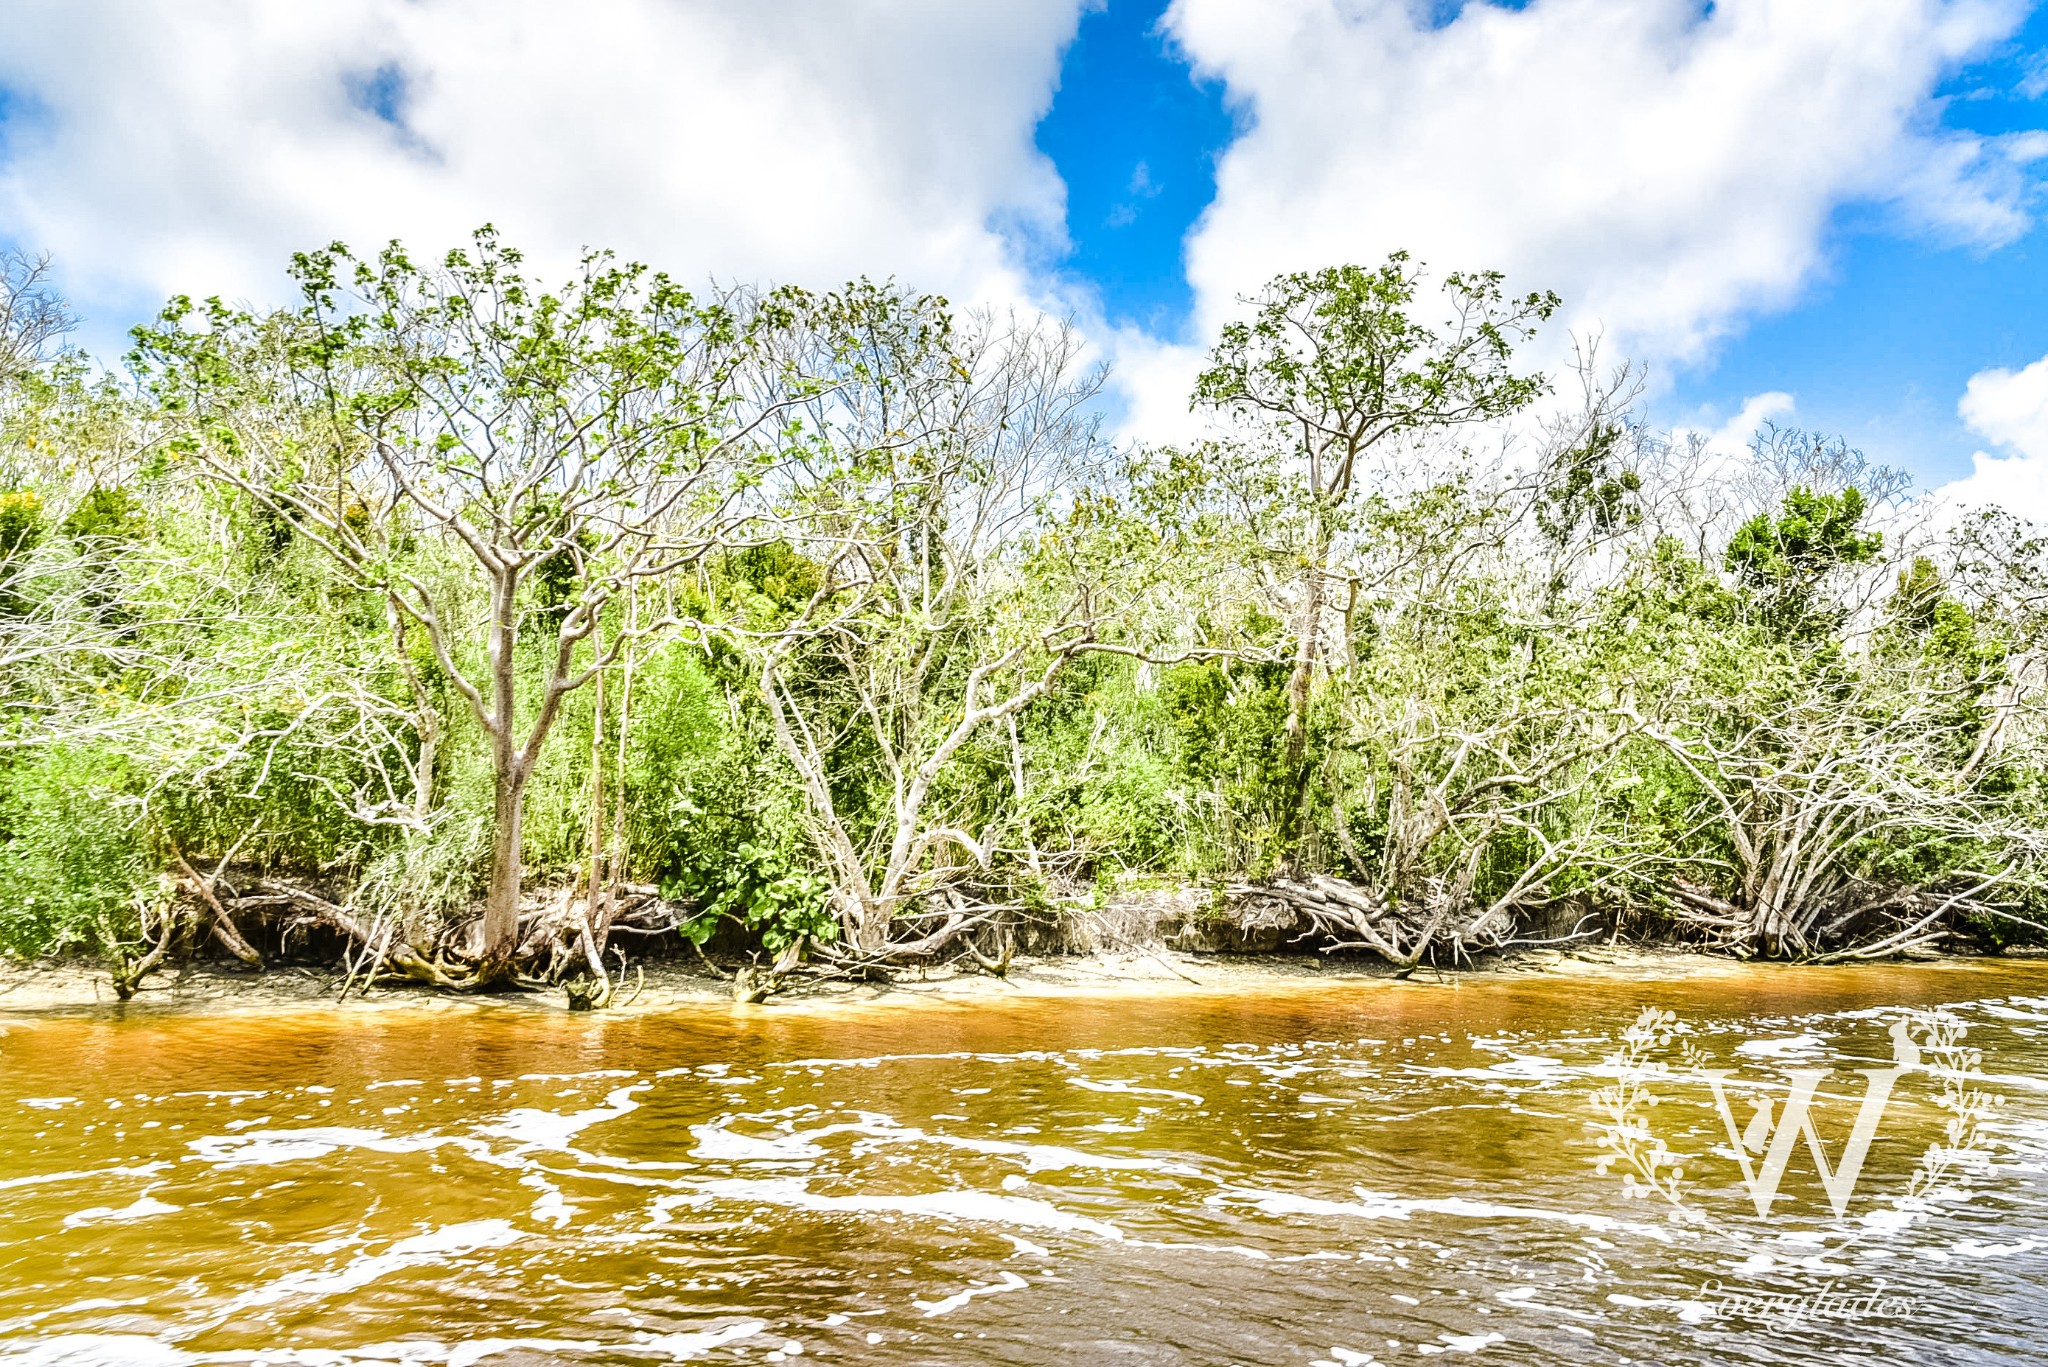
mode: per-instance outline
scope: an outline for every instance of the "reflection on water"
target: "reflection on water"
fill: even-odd
[[[41,1363],[618,1363],[837,1359],[887,1363],[1387,1363],[1433,1359],[1511,1362],[2034,1362],[2048,1341],[2048,1224],[2039,1176],[2048,1124],[2048,967],[1952,966],[1831,970],[1741,969],[1661,982],[1524,978],[1298,987],[1258,994],[682,1010],[657,1016],[588,1018],[501,1007],[215,1015],[119,1011],[12,1021],[0,1033],[0,1356]],[[1887,1063],[1900,1010],[1950,1003],[2007,1104],[1987,1129],[1992,1166],[1911,1219],[1893,1205],[1943,1118],[1908,1082],[1873,1149],[1846,1227],[1834,1219],[1809,1162],[1796,1157],[1772,1218],[1754,1218],[1710,1100],[1672,1084],[1652,1120],[1674,1149],[1690,1153],[1697,1201],[1725,1220],[1687,1227],[1598,1172],[1592,1097],[1620,1032],[1646,1003],[1675,1010],[1711,1063],[1765,1081],[1794,1066],[1839,1066],[1818,1125],[1838,1147],[1861,1084],[1849,1069]],[[1701,1286],[1806,1294],[1883,1288],[1893,1314],[1779,1326],[1704,1316]]]

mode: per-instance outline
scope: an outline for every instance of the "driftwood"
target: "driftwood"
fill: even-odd
[[[342,934],[378,962],[372,966],[373,977],[379,965],[391,973],[445,989],[468,990],[476,985],[474,973],[424,956],[410,944],[389,930],[366,924],[347,909],[300,887],[265,879],[254,885],[267,896],[282,898],[301,913],[304,920]]]
[[[1312,927],[1305,933],[1328,941],[1318,947],[1325,953],[1349,949],[1367,949],[1399,967],[1412,970],[1430,950],[1442,928],[1440,917],[1426,914],[1418,920],[1398,913],[1389,901],[1375,891],[1329,876],[1313,875],[1303,879],[1277,877],[1261,883],[1233,885],[1227,892],[1236,901],[1279,903],[1300,914]]]

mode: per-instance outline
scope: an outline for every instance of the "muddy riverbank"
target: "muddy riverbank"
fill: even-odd
[[[1363,960],[1328,961],[1310,955],[1192,953],[1165,948],[1146,953],[1018,957],[1002,976],[947,966],[903,970],[887,982],[824,981],[799,984],[768,999],[764,1009],[911,1001],[969,1002],[1073,996],[1167,997],[1250,991],[1296,992],[1397,979],[1392,967]],[[1417,982],[1451,984],[1532,975],[1655,982],[1687,979],[1706,981],[1760,971],[1757,965],[1673,947],[1592,944],[1560,949],[1531,949],[1487,958],[1463,969],[1419,968],[1407,977]],[[350,980],[340,971],[295,964],[253,971],[232,963],[205,959],[151,977],[128,1005],[138,1010],[177,1008],[252,1011],[336,1004]],[[0,963],[0,1014],[62,1011],[118,1004],[104,967],[87,959],[39,963]],[[667,961],[643,966],[610,1013],[658,1012],[678,1005],[731,1004],[733,981],[699,962]],[[475,1005],[546,1012],[567,1010],[560,991],[509,992],[480,998],[442,992],[402,982],[380,984],[365,994],[357,980],[345,998],[348,1009]],[[2048,956],[2018,951],[1997,957],[1959,955],[1914,962],[1936,970],[2003,963],[2048,962]],[[1874,965],[1835,965],[1820,971],[1851,976]]]

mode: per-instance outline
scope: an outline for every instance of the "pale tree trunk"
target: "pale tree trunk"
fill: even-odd
[[[586,895],[583,910],[583,942],[586,958],[595,973],[602,975],[604,947],[599,927],[606,915],[605,826],[604,748],[605,702],[605,677],[601,669],[593,682],[594,703],[590,757],[591,774]],[[601,653],[602,633],[593,633],[594,647]]]
[[[494,824],[491,874],[482,924],[482,958],[490,976],[501,977],[509,972],[518,946],[519,905],[523,878],[521,826],[525,777],[515,762],[503,766],[494,777]]]
[[[516,714],[516,579],[502,571],[492,576],[493,622],[488,645],[494,703],[485,727],[490,736],[494,784],[493,843],[492,866],[482,926],[482,977],[498,981],[510,975],[518,944],[519,907],[523,878],[522,817],[527,767],[513,737]]]
[[[601,868],[607,886],[617,885],[627,877],[627,800],[626,781],[631,711],[636,660],[631,643],[631,634],[638,631],[637,593],[629,590],[627,609],[628,639],[621,664],[621,684],[615,724],[617,732],[616,760],[612,775],[614,807],[607,852]],[[593,917],[597,953],[601,955],[606,945],[615,904],[608,896]]]
[[[1297,772],[1304,758],[1306,717],[1310,697],[1314,666],[1319,652],[1320,619],[1324,601],[1323,580],[1319,554],[1316,565],[1312,566],[1297,631],[1297,647],[1288,685],[1288,708],[1284,726],[1287,768],[1291,775]]]
[[[1294,663],[1288,683],[1287,712],[1284,724],[1284,753],[1288,803],[1280,825],[1285,839],[1291,842],[1299,832],[1310,779],[1306,767],[1306,724],[1316,662],[1319,654],[1321,617],[1325,601],[1324,575],[1331,547],[1323,518],[1318,515],[1307,573],[1308,577],[1298,624]]]

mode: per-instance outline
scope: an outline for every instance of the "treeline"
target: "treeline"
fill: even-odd
[[[1516,356],[1558,303],[1478,273],[1432,281],[1409,259],[1278,277],[1222,335],[1191,397],[1210,435],[1181,447],[1114,449],[1098,430],[1102,377],[1071,330],[882,286],[699,292],[599,253],[550,291],[489,231],[434,265],[331,249],[294,258],[301,304],[268,313],[175,298],[115,374],[60,345],[68,320],[35,261],[8,261],[0,301],[0,943],[14,955],[106,954],[121,986],[208,940],[253,963],[282,934],[340,947],[354,969],[464,987],[563,976],[599,983],[627,940],[740,938],[786,974],[960,957],[999,967],[1019,932],[1091,914],[1134,886],[1198,885],[1212,908],[1283,905],[1314,948],[1445,963],[1513,942],[1624,932],[1782,957],[1877,957],[1966,935],[1995,944],[2041,931],[2047,810],[2039,700],[2048,544],[2004,513],[1942,521],[1842,442],[1771,428],[1739,459],[1636,419],[1637,375],[1586,358],[1556,386]]]

